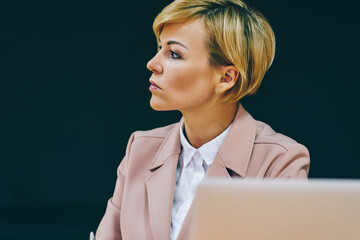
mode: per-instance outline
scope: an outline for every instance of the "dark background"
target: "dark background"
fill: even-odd
[[[116,169],[123,156],[128,138],[133,131],[150,129],[179,121],[179,112],[155,112],[149,106],[150,93],[148,80],[151,73],[146,69],[146,62],[156,53],[156,42],[152,30],[152,21],[162,8],[172,1],[167,0],[137,1],[119,1],[0,1],[0,102],[1,106],[0,179],[0,239],[25,239],[25,233],[32,239],[87,239],[90,231],[95,230],[105,210],[107,199],[111,197],[116,179]],[[283,0],[249,0],[251,4],[261,11],[269,20],[276,34],[277,46],[275,61],[265,77],[261,88],[255,96],[245,98],[242,103],[254,118],[270,124],[275,131],[283,133],[308,147],[311,155],[310,178],[360,178],[358,95],[360,62],[359,57],[359,3],[355,1]]]

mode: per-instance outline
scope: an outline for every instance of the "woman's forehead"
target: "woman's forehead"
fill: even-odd
[[[205,45],[204,37],[206,36],[205,28],[203,23],[200,19],[196,19],[190,21],[178,23],[171,23],[165,24],[160,35],[159,39],[162,44],[164,44],[169,41],[176,41],[181,43],[190,48],[197,47],[204,47]]]

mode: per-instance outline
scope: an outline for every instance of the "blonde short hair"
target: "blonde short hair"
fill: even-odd
[[[241,0],[176,0],[162,10],[162,11],[155,19],[153,25],[153,29],[158,41],[164,25],[170,23],[177,23],[199,18],[203,19],[207,33],[207,44],[210,56],[209,63],[214,67],[234,65],[239,71],[239,77],[235,85],[223,96],[222,101],[230,103],[236,102],[246,95],[254,94],[257,90],[266,72],[269,68],[273,60],[275,53],[275,37],[272,29],[269,23],[261,13],[249,7]]]

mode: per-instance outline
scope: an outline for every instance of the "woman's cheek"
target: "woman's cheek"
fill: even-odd
[[[193,75],[189,71],[182,69],[178,70],[173,72],[175,72],[173,76],[171,77],[172,81],[172,85],[175,89],[183,91],[190,88],[194,85],[194,81],[195,79]]]

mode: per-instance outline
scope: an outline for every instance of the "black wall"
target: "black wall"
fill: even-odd
[[[107,199],[112,195],[116,178],[116,169],[123,156],[128,138],[133,131],[150,129],[178,121],[181,116],[178,112],[154,112],[149,105],[150,94],[148,90],[150,73],[146,68],[146,62],[156,53],[156,42],[152,30],[152,20],[169,1],[48,1],[0,2],[0,98],[1,102],[0,183],[0,239],[24,239],[24,234],[28,233],[38,239],[74,239],[86,236],[90,230],[95,230],[105,209]],[[283,133],[307,146],[311,155],[310,178],[360,178],[358,94],[359,80],[359,3],[355,1],[315,0],[248,0],[270,20],[278,40],[275,60],[257,94],[242,101],[244,106],[255,118],[271,125],[275,131]]]

